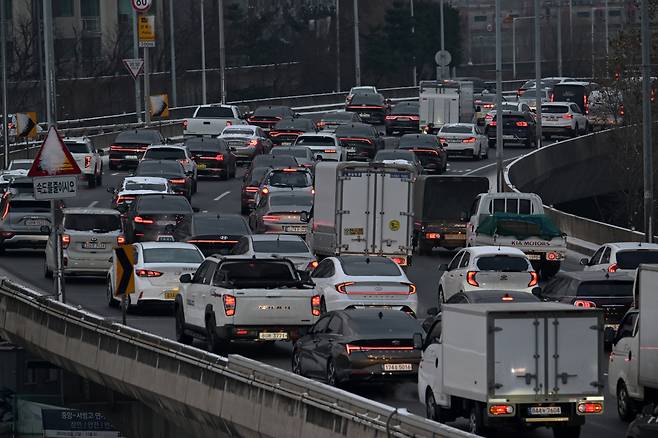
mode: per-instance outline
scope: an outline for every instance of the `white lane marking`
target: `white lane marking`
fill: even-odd
[[[119,172],[115,172],[110,174],[113,176],[115,176],[119,175]]]
[[[497,166],[495,165],[498,163],[494,162],[475,169],[466,173],[465,175],[468,175],[473,174],[480,171],[493,166]],[[503,164],[504,163],[515,160],[521,156],[522,155],[519,156],[510,158],[503,160]]]
[[[214,201],[218,201],[232,192],[228,191],[227,191],[223,193],[215,198],[214,197]]]
[[[99,201],[95,201],[91,202],[88,206],[88,208],[91,208],[98,204]]]

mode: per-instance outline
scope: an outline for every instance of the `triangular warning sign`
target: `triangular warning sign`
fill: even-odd
[[[54,127],[50,127],[47,135],[40,148],[28,173],[29,177],[51,176],[62,175],[76,175],[82,173],[75,160],[62,140],[57,131]]]
[[[141,72],[144,64],[144,60],[140,58],[141,59],[122,59],[123,63],[126,68],[130,73],[135,80]]]

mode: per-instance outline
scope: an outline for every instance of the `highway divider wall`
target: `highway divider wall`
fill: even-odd
[[[387,437],[473,437],[475,436],[317,382],[240,356],[222,357],[148,333],[111,322],[91,313],[64,304],[5,279],[0,279],[0,335],[15,344],[66,370],[140,401],[167,418],[179,419],[190,435],[200,438],[224,436],[252,438],[309,437],[355,437],[364,438]]]

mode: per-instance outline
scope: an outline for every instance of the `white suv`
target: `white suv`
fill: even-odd
[[[86,179],[90,188],[102,185],[102,177],[103,173],[102,160],[103,150],[97,150],[90,138],[86,137],[67,137],[63,139],[64,143],[78,165],[81,171],[81,177]]]
[[[596,271],[619,272],[633,273],[640,264],[653,264],[658,263],[658,244],[638,242],[616,242],[614,243],[608,243],[600,247],[591,258],[584,258],[580,260],[580,264],[584,266],[584,271]]]
[[[541,108],[542,114],[542,131],[544,139],[550,139],[552,135],[559,135],[563,136],[574,137],[587,132],[589,128],[587,118],[580,110],[577,104],[568,102],[553,102],[542,104]]]

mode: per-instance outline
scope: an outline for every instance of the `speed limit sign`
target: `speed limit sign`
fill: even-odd
[[[146,12],[149,10],[152,4],[152,0],[131,0],[132,6],[134,10],[141,13]]]

